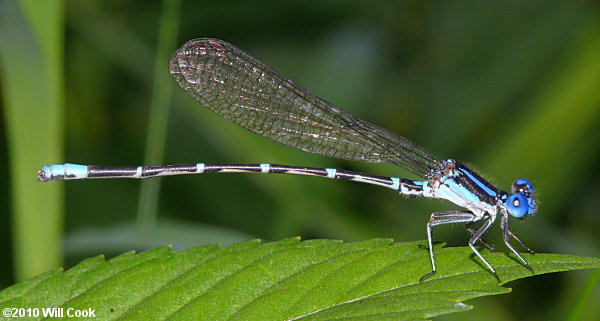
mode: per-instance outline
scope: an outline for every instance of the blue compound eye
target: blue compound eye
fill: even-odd
[[[527,214],[529,210],[529,206],[527,198],[524,194],[520,193],[514,193],[508,197],[506,204],[507,209],[509,214],[517,218],[521,218]]]
[[[534,188],[532,183],[528,179],[522,178],[516,179],[512,186],[512,193],[522,193],[530,197],[534,194]]]

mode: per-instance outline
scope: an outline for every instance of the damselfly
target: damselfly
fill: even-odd
[[[44,166],[38,173],[38,181],[104,178],[143,178],[187,174],[244,172],[307,175],[354,181],[387,187],[405,195],[444,199],[463,207],[465,211],[446,211],[433,213],[427,225],[428,246],[432,270],[420,279],[436,273],[432,237],[432,227],[452,223],[465,223],[471,235],[468,245],[494,275],[498,279],[496,271],[474,246],[479,242],[489,247],[481,238],[500,213],[504,244],[527,268],[532,269],[524,258],[509,242],[511,238],[517,241],[523,248],[532,253],[508,228],[508,215],[521,219],[536,212],[534,188],[529,180],[521,178],[512,183],[511,194],[495,187],[465,165],[453,159],[442,160],[433,156],[404,137],[352,116],[328,102],[314,95],[236,47],[222,40],[203,38],[188,41],[170,57],[169,69],[176,82],[192,97],[219,115],[252,132],[277,142],[308,152],[345,159],[369,162],[388,162],[399,166],[425,179],[420,181],[402,178],[378,176],[339,169],[306,167],[269,164],[207,164],[203,163],[179,165],[116,167],[68,164]],[[470,228],[474,222],[483,223],[476,229]]]

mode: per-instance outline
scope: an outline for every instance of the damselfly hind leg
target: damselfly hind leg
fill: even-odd
[[[433,249],[432,230],[433,227],[439,225],[455,223],[471,223],[475,221],[476,217],[473,213],[469,212],[461,211],[446,211],[442,212],[438,212],[432,213],[430,220],[427,225],[428,246],[432,268],[430,272],[422,276],[418,281],[421,282],[430,276],[436,273],[436,266],[435,262]]]

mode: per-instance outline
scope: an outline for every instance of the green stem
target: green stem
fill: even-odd
[[[172,93],[172,82],[168,73],[168,59],[175,46],[179,21],[179,15],[181,4],[181,0],[163,0],[163,12],[161,16],[158,39],[158,45],[155,63],[153,90],[146,143],[146,151],[144,164],[160,164],[163,160],[168,120],[169,105]],[[137,219],[139,226],[146,228],[152,227],[156,221],[158,200],[160,187],[160,180],[149,180],[142,183],[138,208]]]
[[[63,133],[64,103],[63,94],[64,2],[60,0],[37,1],[31,0],[6,0],[0,2],[0,60],[6,129],[8,142],[12,205],[15,273],[16,279],[24,279],[57,267],[62,264],[63,198],[63,184],[40,184],[35,181],[37,171],[42,165],[54,162],[61,162],[63,157]]]

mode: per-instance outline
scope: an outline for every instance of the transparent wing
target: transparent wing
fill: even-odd
[[[203,38],[189,41],[171,55],[169,68],[172,75],[181,87],[190,95],[216,113],[244,128],[274,141],[305,151],[339,158],[369,162],[389,162],[400,166],[422,177],[428,177],[431,168],[439,168],[440,161],[404,137],[362,120],[358,119],[297,85],[272,69],[229,43],[215,39]]]

